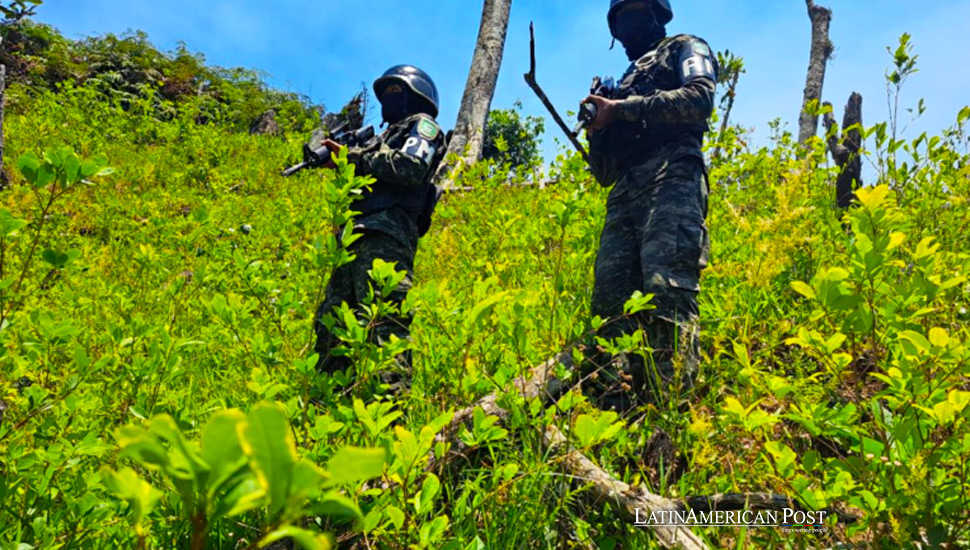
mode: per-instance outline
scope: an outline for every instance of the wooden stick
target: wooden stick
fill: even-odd
[[[537,82],[535,74],[536,70],[535,42],[534,31],[534,23],[530,22],[530,71],[524,75],[525,80],[530,87],[536,94],[550,113],[554,120],[577,150],[588,164],[590,163],[589,155],[577,138],[558,113],[553,105]]]
[[[737,493],[687,497],[682,499],[670,499],[654,494],[642,487],[633,487],[614,478],[580,452],[569,445],[567,437],[555,426],[547,426],[542,435],[546,446],[557,454],[563,470],[575,478],[590,484],[590,496],[594,502],[610,503],[621,519],[633,525],[640,518],[649,517],[652,512],[683,512],[689,509],[700,512],[752,509],[779,510],[786,508],[801,509],[797,502],[785,495],[765,493]],[[475,410],[480,407],[486,415],[498,417],[503,422],[508,420],[510,413],[498,404],[501,392],[495,392],[456,413],[450,423],[437,436],[437,440],[449,443],[451,447],[440,460],[431,453],[425,471],[438,470],[474,450],[457,439],[461,428],[472,423]],[[568,370],[576,369],[571,348],[548,360],[512,382],[512,389],[526,400],[544,396],[549,401],[555,400],[567,389],[564,382],[554,376],[554,369],[558,363]],[[686,526],[648,526],[654,533],[663,548],[690,550],[705,550],[709,547]],[[829,509],[843,524],[857,521],[858,517]],[[394,488],[395,484],[385,482],[380,488],[386,490]],[[375,488],[365,483],[366,489]]]
[[[570,445],[565,435],[556,426],[547,426],[543,434],[545,444],[560,455],[559,460],[569,474],[590,484],[591,495],[595,501],[612,503],[621,519],[633,524],[638,517],[649,517],[652,512],[668,511],[672,512],[682,510],[683,503],[653,494],[643,488],[634,488],[623,482],[617,480]],[[545,395],[552,399],[563,392],[563,383],[554,376],[553,371],[558,362],[568,369],[575,369],[571,351],[564,351],[557,356],[534,368],[527,375],[514,380],[513,387],[524,399],[531,399]],[[464,455],[469,449],[456,438],[461,426],[471,423],[476,408],[481,407],[486,415],[495,416],[504,421],[510,414],[497,404],[499,395],[497,391],[474,404],[456,413],[451,423],[438,436],[452,443],[452,450],[438,463],[429,462],[429,467],[440,466],[451,458]],[[649,526],[664,548],[680,548],[684,550],[707,550],[706,544],[687,527],[671,527]]]

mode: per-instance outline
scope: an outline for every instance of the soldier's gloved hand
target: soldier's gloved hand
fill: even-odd
[[[615,119],[617,115],[617,106],[619,101],[610,99],[595,95],[589,95],[582,103],[591,103],[595,105],[597,109],[596,117],[592,120],[588,126],[589,130],[600,130],[611,124]]]
[[[340,151],[343,146],[335,141],[329,138],[322,141],[322,145],[328,148],[332,155],[336,155],[339,156]],[[331,157],[324,166],[327,168],[333,168],[335,165]]]

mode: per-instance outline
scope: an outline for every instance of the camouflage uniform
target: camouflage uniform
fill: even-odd
[[[691,383],[699,362],[698,297],[700,272],[708,262],[709,240],[705,223],[709,190],[701,147],[714,102],[716,63],[707,44],[698,38],[682,35],[666,39],[630,66],[612,99],[619,99],[616,119],[605,129],[589,133],[591,169],[602,186],[615,185],[608,198],[606,218],[595,268],[595,285],[591,303],[592,314],[609,320],[598,335],[610,339],[642,328],[654,355],[645,365],[640,357],[626,357],[621,374],[606,368],[597,381],[606,404],[628,409],[630,397],[649,400],[675,381],[678,369],[686,382]],[[637,291],[654,295],[655,309],[632,316],[623,316],[623,304]],[[692,72],[699,62],[709,74],[699,75]]]
[[[347,358],[331,354],[331,350],[340,342],[320,320],[344,302],[354,308],[368,295],[370,282],[369,273],[376,258],[396,265],[397,271],[406,271],[407,275],[390,295],[383,298],[398,304],[402,303],[412,285],[413,267],[419,237],[427,231],[436,191],[430,180],[444,151],[444,139],[440,127],[428,115],[416,114],[389,126],[385,132],[362,146],[348,149],[348,161],[356,165],[358,174],[371,176],[377,180],[352,207],[360,213],[355,219],[355,229],[362,236],[348,248],[356,256],[354,260],[336,269],[329,280],[325,298],[318,308],[314,325],[317,338],[314,349],[319,356],[317,371],[333,373],[351,366]],[[382,319],[371,331],[372,340],[379,345],[387,341],[392,334],[402,339],[409,338],[410,314]],[[411,360],[408,354],[397,361],[402,372],[394,373],[393,379],[407,378]]]

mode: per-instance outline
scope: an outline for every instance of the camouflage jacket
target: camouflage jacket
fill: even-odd
[[[410,227],[402,228],[409,220],[417,225],[423,214],[429,218],[428,204],[434,194],[434,187],[429,183],[445,151],[444,133],[432,117],[422,114],[416,114],[389,126],[386,131],[359,147],[351,147],[348,151],[348,161],[356,165],[358,174],[372,176],[376,181],[352,207],[361,214],[356,220],[359,228],[381,231],[395,236],[402,231],[411,231]]]
[[[598,181],[605,186],[613,185],[633,167],[639,167],[641,173],[653,163],[659,168],[688,156],[703,159],[701,151],[704,133],[709,129],[707,122],[713,110],[716,90],[717,62],[706,42],[691,35],[678,35],[663,40],[655,48],[630,65],[620,82],[613,98],[619,100],[616,120],[606,128],[589,134],[591,168]]]

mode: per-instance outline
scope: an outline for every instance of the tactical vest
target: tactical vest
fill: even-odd
[[[689,147],[699,157],[704,158],[701,151],[704,133],[710,129],[706,122],[689,124],[617,120],[612,123],[609,133],[609,143],[607,147],[616,158],[625,158],[647,154],[669,143],[678,142]],[[630,65],[619,84],[614,99],[626,99],[632,96],[648,96],[658,91],[674,90],[682,86],[676,67],[678,56],[676,36],[664,40],[654,49]]]
[[[405,184],[378,180],[373,184],[370,191],[366,191],[361,198],[353,204],[353,209],[359,211],[364,216],[382,211],[394,207],[398,207],[413,215],[416,221],[423,217],[430,217],[430,212],[426,212],[430,196],[437,198],[435,188],[431,183],[438,165],[444,156],[446,147],[443,134],[439,132],[435,139],[436,150],[422,181]],[[383,133],[364,145],[364,149],[378,149],[382,142],[395,151],[402,151],[411,133],[411,128],[423,115],[413,115],[392,125]]]

